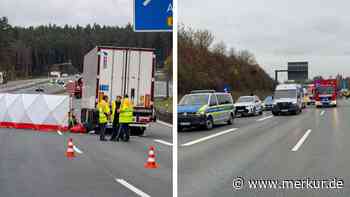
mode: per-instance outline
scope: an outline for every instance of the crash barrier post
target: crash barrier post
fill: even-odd
[[[0,94],[0,127],[7,128],[26,129],[30,129],[42,131],[58,131],[56,130],[64,131],[68,131],[68,121],[69,101],[69,97],[64,95],[56,95],[34,94],[10,94],[6,93],[4,94]]]

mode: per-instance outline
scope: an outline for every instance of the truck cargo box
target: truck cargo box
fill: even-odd
[[[135,107],[134,114],[135,122],[130,126],[141,127],[145,127],[154,117],[153,107],[154,91],[154,80],[155,58],[154,49],[138,48],[115,47],[107,46],[97,46],[84,56],[83,76],[82,101],[82,109],[94,109],[102,95],[106,95],[113,100],[118,96],[128,95]]]

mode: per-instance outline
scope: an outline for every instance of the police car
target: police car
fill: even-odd
[[[203,127],[208,130],[212,128],[214,124],[223,123],[232,124],[235,117],[234,113],[235,109],[232,97],[229,93],[217,92],[213,90],[196,90],[198,91],[193,91],[189,94],[185,95],[180,101],[178,105],[178,125],[179,131],[186,127]]]
[[[244,116],[249,115],[262,115],[263,113],[263,108],[262,103],[258,96],[241,96],[234,105],[235,105],[236,111],[235,110],[236,115]]]

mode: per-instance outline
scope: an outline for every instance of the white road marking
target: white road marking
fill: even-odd
[[[155,139],[154,141],[168,146],[172,146],[173,144],[159,139]]]
[[[274,117],[271,115],[263,118],[261,118],[256,121],[264,121],[264,120]]]
[[[79,154],[83,154],[83,153],[79,148],[74,145],[73,147],[74,151],[78,153]]]
[[[121,184],[138,195],[142,197],[151,197],[151,196],[142,191],[129,183],[126,181],[122,179],[115,179],[115,181]]]
[[[186,146],[190,146],[204,141],[220,136],[234,131],[238,129],[239,128],[231,128],[233,129],[229,129],[215,134],[204,137],[190,142],[188,142],[187,143],[180,145],[184,147]]]
[[[311,132],[313,130],[309,129],[306,131],[306,132],[298,142],[292,149],[292,151],[297,151],[304,142]]]
[[[143,6],[147,6],[151,1],[152,0],[146,0],[143,2]]]
[[[159,120],[155,121],[160,124],[164,125],[171,128],[173,127],[173,125]]]
[[[57,130],[57,132],[61,137],[63,135],[61,131]]]
[[[320,114],[320,116],[323,116],[325,114],[325,110],[322,110]]]

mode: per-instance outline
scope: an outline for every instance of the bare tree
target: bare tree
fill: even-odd
[[[226,44],[222,41],[221,41],[217,43],[213,46],[213,47],[212,51],[217,54],[224,55],[226,55],[227,48]]]
[[[238,59],[244,62],[246,62],[251,65],[256,65],[257,63],[255,57],[252,53],[247,50],[244,50],[240,51],[238,55]]]
[[[214,35],[213,37],[212,33],[207,30],[198,30],[194,33],[194,37],[195,43],[196,45],[203,49],[208,49],[213,42],[214,40]]]

